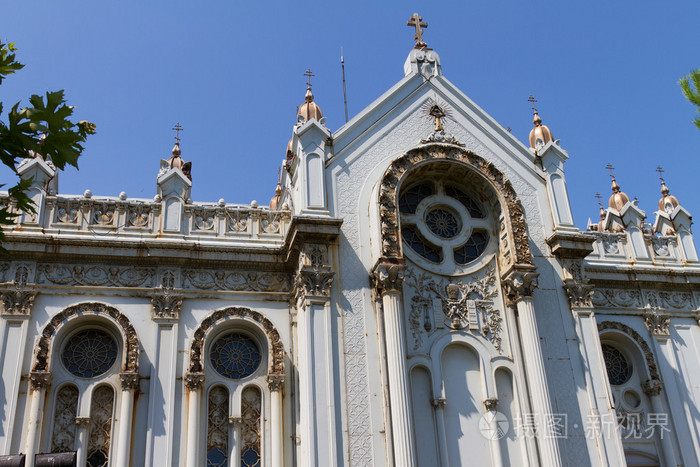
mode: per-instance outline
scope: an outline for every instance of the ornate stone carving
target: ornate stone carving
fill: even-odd
[[[415,272],[410,268],[406,270],[405,283],[415,293],[411,299],[411,309],[408,319],[408,324],[414,339],[413,350],[417,350],[422,344],[423,329],[427,334],[431,332],[433,319],[437,328],[446,327],[457,330],[466,329],[480,333],[488,338],[498,351],[502,351],[501,344],[502,318],[499,310],[495,305],[494,300],[498,292],[496,282],[495,267],[491,266],[482,277],[472,278],[471,282],[455,281],[435,281],[429,274]],[[433,304],[437,300],[437,309]]]
[[[284,375],[274,374],[270,374],[267,378],[269,390],[273,392],[275,391],[279,391],[283,390],[284,386],[285,379]]]
[[[321,297],[330,297],[330,291],[334,276],[334,272],[315,269],[303,269],[298,272],[295,278],[295,296],[300,297],[312,296]]]
[[[3,307],[2,312],[3,315],[25,316],[29,316],[34,300],[37,294],[37,290],[23,290],[19,287],[15,288],[9,288],[4,290],[0,290],[0,301]]]
[[[159,319],[176,320],[178,319],[184,297],[180,294],[173,294],[166,290],[165,291],[161,291],[153,295],[151,300],[152,306],[152,315],[153,319]]]
[[[124,338],[124,345],[126,356],[122,369],[126,373],[138,373],[139,340],[135,329],[127,317],[114,308],[101,303],[92,302],[83,303],[69,307],[54,316],[44,328],[36,348],[35,360],[32,371],[37,372],[48,371],[50,351],[53,337],[58,328],[68,319],[77,315],[100,315],[109,317],[116,322]]]
[[[520,271],[516,270],[509,273],[507,277],[503,281],[503,286],[506,296],[511,303],[515,303],[524,298],[532,297],[534,290],[538,286],[537,281],[538,274],[533,271]]]
[[[380,297],[385,293],[390,292],[401,293],[404,277],[404,266],[397,264],[378,264],[371,274],[371,278],[376,294]]]
[[[184,382],[185,386],[188,391],[193,391],[200,390],[204,387],[205,377],[202,372],[196,373],[187,372],[184,377]]]
[[[487,411],[493,411],[497,410],[498,402],[499,402],[497,398],[490,398],[485,400],[484,399],[484,404]]]
[[[91,419],[89,416],[81,416],[79,417],[75,417],[75,424],[78,426],[85,426],[85,427],[89,426]]]
[[[198,374],[203,372],[203,358],[202,351],[204,347],[204,342],[208,331],[212,328],[214,324],[229,318],[237,318],[250,320],[259,324],[263,329],[267,336],[268,340],[270,360],[269,363],[268,374],[284,375],[284,348],[279,334],[272,323],[260,313],[243,307],[231,307],[215,311],[202,321],[200,325],[194,332],[194,339],[191,345],[190,352],[189,374]]]
[[[659,309],[650,309],[644,313],[645,324],[648,330],[655,336],[670,336],[670,317],[659,312]]]
[[[444,408],[446,404],[446,398],[434,398],[432,399],[431,400],[431,405],[436,408]]]
[[[285,273],[273,272],[255,272],[220,270],[183,270],[182,275],[183,287],[204,290],[250,291],[263,292],[288,292],[290,288],[289,276]]]
[[[138,373],[126,372],[120,374],[120,378],[121,384],[123,390],[139,390],[140,386],[140,376]]]
[[[653,251],[654,251],[655,257],[663,259],[672,259],[673,257],[672,252],[676,250],[677,245],[677,241],[675,236],[662,236],[650,235],[648,237],[651,243]]]
[[[638,290],[620,289],[609,289],[596,287],[592,296],[592,304],[595,306],[631,308],[640,308],[642,305],[641,294]]]
[[[51,373],[47,371],[32,371],[29,375],[29,381],[31,386],[33,390],[46,389],[50,385],[51,379]]]
[[[568,297],[571,308],[593,308],[592,298],[594,293],[594,285],[572,280],[565,282],[564,287]]]
[[[37,266],[38,273],[37,284],[45,284],[71,286],[96,286],[119,287],[153,287],[155,278],[155,268],[124,267],[101,265],[71,265],[65,266],[61,264],[41,264]]]
[[[529,246],[524,211],[515,191],[510,182],[495,166],[472,152],[451,145],[437,144],[429,144],[409,151],[404,155],[394,160],[383,176],[379,193],[379,209],[382,238],[382,256],[389,258],[402,258],[398,229],[398,209],[397,205],[398,187],[406,174],[425,161],[450,160],[466,165],[478,173],[492,185],[497,193],[505,214],[501,219],[504,232],[501,246],[504,270],[515,264],[533,264]]]
[[[646,395],[650,397],[659,395],[663,387],[663,383],[658,380],[648,380],[642,384],[643,391]]]
[[[651,380],[658,380],[660,379],[657,365],[652,352],[648,344],[636,331],[625,324],[613,321],[602,321],[598,326],[599,333],[610,329],[622,332],[630,337],[639,345],[643,352]]]

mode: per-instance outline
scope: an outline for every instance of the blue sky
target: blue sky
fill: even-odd
[[[296,106],[303,102],[306,67],[314,71],[314,93],[333,132],[344,123],[340,52],[344,48],[349,113],[351,118],[403,77],[402,65],[413,44],[413,31],[404,24],[415,10],[429,23],[423,39],[440,54],[444,75],[524,143],[533,122],[528,96],[534,93],[541,116],[570,156],[565,168],[576,224],[584,230],[588,217],[597,217],[596,191],[608,198],[611,182],[604,165],[611,161],[622,189],[632,198],[637,196],[651,223],[660,195],[656,165],[663,165],[668,186],[690,212],[700,215],[700,201],[696,193],[700,162],[700,132],[691,122],[696,110],[682,96],[676,80],[700,65],[700,1],[668,2],[544,2],[540,1],[456,2],[184,2],[18,1],[3,5],[0,38],[17,44],[19,59],[27,66],[0,86],[0,98],[6,107],[35,93],[65,88],[69,103],[76,106],[76,118],[96,122],[99,133],[89,139],[78,171],[70,168],[60,175],[60,192],[115,196],[124,190],[129,197],[153,198],[160,159],[170,157],[175,122],[182,123],[182,157],[193,162],[193,200],[214,202],[221,198],[231,203],[267,202],[274,193],[278,168],[294,125]],[[11,183],[8,171],[1,171],[0,182]]]

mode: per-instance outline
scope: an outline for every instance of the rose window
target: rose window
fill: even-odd
[[[88,329],[77,333],[70,337],[63,350],[61,357],[63,364],[69,372],[76,376],[84,378],[91,378],[99,376],[107,372],[114,364],[117,358],[118,348],[117,344],[113,338],[106,332],[98,329]]]
[[[402,239],[406,253],[410,256],[417,255],[421,260],[427,260],[429,264],[451,267],[463,267],[478,259],[486,251],[490,237],[488,233],[491,227],[491,220],[482,207],[475,199],[460,188],[437,176],[432,181],[415,184],[402,191],[399,197],[399,207]]]
[[[210,352],[210,360],[215,370],[223,376],[233,379],[242,379],[254,373],[260,364],[262,357],[259,347],[254,340],[246,335],[238,333],[231,333],[223,336],[215,341]]]
[[[616,348],[607,344],[602,344],[602,348],[603,356],[607,371],[610,384],[615,386],[624,384],[631,378],[632,372],[632,367],[624,355]]]

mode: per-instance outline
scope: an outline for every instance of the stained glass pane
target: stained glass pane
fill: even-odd
[[[631,378],[632,372],[632,366],[621,352],[616,348],[607,344],[602,344],[602,350],[610,384],[615,385],[620,385],[626,383]]]
[[[254,387],[248,387],[243,391],[241,412],[242,416],[242,428],[241,432],[242,436],[241,463],[241,467],[259,467],[261,464],[261,442],[260,438],[261,402],[261,394],[259,389]]]
[[[442,261],[442,254],[441,250],[428,244],[420,235],[414,226],[405,225],[401,228],[403,241],[413,249],[417,253],[432,262],[439,263]]]
[[[399,200],[399,208],[400,212],[410,214],[415,212],[418,205],[423,199],[433,194],[435,192],[430,184],[421,184],[410,188],[402,194]]]
[[[484,212],[480,206],[470,197],[460,190],[452,186],[445,186],[445,191],[446,195],[451,197],[455,199],[465,206],[469,213],[471,217],[476,218],[484,218],[485,216]]]
[[[109,455],[111,440],[112,417],[114,400],[114,392],[111,387],[104,385],[99,387],[93,392],[92,397],[90,417],[90,433],[88,443],[86,467],[107,467],[109,460]]]
[[[460,225],[455,215],[447,209],[441,208],[435,208],[428,212],[425,218],[426,225],[427,225],[431,232],[440,237],[447,239],[452,238],[458,234],[460,230]]]
[[[118,348],[114,339],[107,333],[98,329],[88,329],[74,334],[67,342],[62,353],[62,361],[67,370],[74,375],[79,377],[88,378],[96,377],[105,373],[114,365],[117,357]]]
[[[229,395],[227,389],[221,386],[216,386],[210,391],[208,401],[208,421],[207,444],[207,467],[223,467],[228,465],[228,452],[229,426],[228,422],[229,410]]]
[[[54,421],[53,425],[51,453],[61,452],[75,451],[75,443],[76,427],[75,420],[77,412],[78,398],[78,390],[73,386],[65,386],[61,388],[56,396]]]
[[[261,361],[261,353],[256,343],[249,337],[245,335],[236,333],[230,333],[216,340],[212,347],[210,354],[210,361],[217,372],[223,376],[233,379],[242,379],[252,374],[258,367]]]
[[[472,233],[472,234],[468,241],[462,246],[454,250],[454,258],[456,263],[461,264],[467,264],[478,258],[485,250],[488,243],[488,237],[483,232],[477,231]]]

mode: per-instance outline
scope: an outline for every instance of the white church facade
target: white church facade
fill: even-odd
[[[30,185],[37,213],[20,213],[3,246],[11,253],[0,258],[0,456],[26,455],[26,466],[34,466],[36,454],[73,452],[77,466],[381,466],[700,466],[700,264],[691,231],[691,216],[665,186],[652,225],[636,201],[631,201],[613,179],[613,192],[599,222],[582,231],[574,226],[564,172],[568,156],[536,113],[529,144],[519,141],[443,76],[439,56],[421,40],[420,18],[415,14],[416,42],[405,63],[403,79],[337,131],[330,131],[309,87],[290,140],[277,193],[268,206],[191,201],[190,164],[183,161],[178,143],[157,174],[157,195],[152,199],[58,193],[58,170],[40,156],[23,161],[18,171]],[[0,204],[14,210],[5,192]]]

